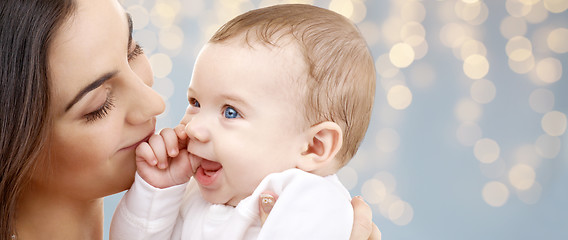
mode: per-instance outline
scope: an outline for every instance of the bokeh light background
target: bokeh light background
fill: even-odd
[[[154,70],[155,88],[167,102],[166,112],[159,117],[157,129],[176,126],[187,107],[186,93],[196,56],[202,46],[219,26],[237,15],[251,9],[281,3],[303,3],[312,4],[339,12],[356,23],[365,37],[376,61],[377,93],[371,125],[357,155],[338,175],[352,195],[362,195],[373,209],[374,221],[381,229],[384,239],[568,239],[568,139],[567,135],[568,91],[568,0],[316,0],[312,1],[188,0],[125,0],[121,3],[134,18],[134,37],[143,47]],[[111,216],[122,193],[105,198],[105,236],[107,236]]]

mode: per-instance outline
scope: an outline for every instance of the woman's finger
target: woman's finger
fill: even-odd
[[[261,221],[262,226],[265,222],[274,205],[275,204],[278,197],[278,195],[273,192],[269,191],[265,192],[263,192],[259,197],[259,209]]]
[[[366,239],[380,240],[381,236],[380,232],[372,221],[372,211],[368,204],[366,204],[361,196],[355,196],[351,202],[353,206],[354,214],[353,228],[351,233],[350,240],[368,240]],[[375,227],[377,232],[375,232]]]
[[[379,229],[376,224],[373,223],[373,230],[370,237],[369,236],[369,240],[381,240],[381,233]]]

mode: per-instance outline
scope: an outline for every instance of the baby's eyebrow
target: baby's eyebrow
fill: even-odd
[[[247,101],[240,97],[232,94],[222,94],[219,96],[223,99],[229,100],[233,102],[235,102],[245,107],[250,107],[250,105]]]

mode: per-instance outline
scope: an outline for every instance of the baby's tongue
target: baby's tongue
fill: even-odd
[[[218,171],[218,170],[222,168],[222,166],[220,163],[203,159],[201,163],[201,167],[202,167],[206,175],[211,175]]]

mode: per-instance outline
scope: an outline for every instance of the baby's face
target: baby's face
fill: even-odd
[[[306,139],[304,132],[307,127],[303,115],[303,102],[292,79],[305,75],[305,65],[298,50],[290,46],[283,48],[276,48],[255,44],[253,49],[239,41],[232,41],[228,43],[210,43],[204,47],[197,60],[188,92],[189,105],[181,124],[187,124],[185,130],[189,137],[188,149],[195,177],[206,200],[213,203],[236,206],[242,199],[250,195],[263,178],[268,174],[294,168],[302,153]]]

